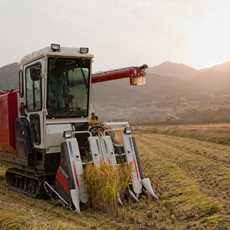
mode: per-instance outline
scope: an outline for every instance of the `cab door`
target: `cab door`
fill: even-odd
[[[35,150],[41,149],[45,149],[44,124],[44,116],[45,110],[44,101],[44,88],[45,64],[45,60],[44,58],[33,62],[25,66],[24,65],[25,85],[25,105],[26,110],[25,111],[27,119],[30,123],[31,131],[31,137],[32,135]],[[43,160],[38,158],[42,158],[41,153],[37,158],[37,160]],[[36,153],[39,151],[35,151]]]

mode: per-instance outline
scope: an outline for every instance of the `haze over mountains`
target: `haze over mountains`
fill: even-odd
[[[146,69],[148,73],[154,73],[159,75],[168,76],[176,76],[184,79],[188,79],[192,81],[192,83],[193,83],[198,86],[203,87],[207,90],[229,91],[230,81],[230,61],[229,61],[222,64],[220,64],[213,66],[209,68],[197,70],[191,67],[187,66],[183,64],[179,64],[170,62],[164,62],[158,66]]]
[[[160,64],[160,65],[148,68],[147,71],[148,73],[152,73],[165,76],[171,76],[180,77],[186,79],[191,79],[195,76],[200,72],[202,72],[202,70],[197,70],[193,68],[183,64],[179,64],[167,61]]]
[[[138,86],[129,86],[129,79],[125,79],[101,83],[93,84],[92,91],[92,101],[95,105],[96,112],[102,120],[123,120],[136,121],[140,120],[149,121],[161,121],[167,119],[167,117],[176,117],[178,113],[185,111],[186,109],[197,108],[207,108],[230,107],[229,99],[230,91],[230,61],[204,69],[198,70],[183,64],[172,63],[167,61],[157,66],[150,67],[146,70],[147,74],[147,81],[146,85]],[[0,68],[0,89],[11,89],[18,88],[18,72],[17,63],[14,63]]]

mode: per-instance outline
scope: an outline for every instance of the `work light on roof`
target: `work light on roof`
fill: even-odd
[[[51,44],[51,47],[52,51],[55,51],[53,52],[58,51],[60,50],[60,45],[58,44]]]
[[[89,48],[83,47],[80,48],[80,53],[85,54],[87,54],[89,52]]]

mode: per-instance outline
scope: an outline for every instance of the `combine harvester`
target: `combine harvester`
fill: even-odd
[[[145,71],[147,65],[116,70],[91,75],[92,60],[94,56],[88,53],[88,48],[66,48],[56,44],[51,44],[51,46],[32,53],[24,57],[19,64],[19,90],[0,91],[0,106],[1,110],[0,119],[0,163],[9,166],[6,172],[6,182],[9,187],[34,197],[40,197],[51,193],[56,195],[64,206],[72,206],[76,212],[80,213],[80,202],[87,203],[88,195],[82,179],[83,168],[89,162],[97,165],[107,162],[114,165],[118,165],[117,158],[121,156],[126,158],[126,163],[133,162],[132,182],[129,187],[129,192],[134,199],[138,201],[138,196],[143,190],[147,190],[153,197],[157,198],[152,189],[149,179],[144,178],[135,141],[131,134],[133,129],[128,126],[122,131],[123,146],[113,140],[114,132],[100,125],[90,126],[90,121],[95,114],[91,104],[91,83],[94,83],[124,78],[130,78],[130,85],[136,85],[145,84]],[[94,135],[97,128],[101,129],[100,135]]]

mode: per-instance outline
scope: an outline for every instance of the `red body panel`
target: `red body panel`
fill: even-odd
[[[130,78],[130,83],[132,86],[131,79],[132,78],[133,78],[143,75],[141,76],[145,75],[144,69],[147,68],[147,65],[142,65],[144,66],[136,67],[132,67],[121,69],[109,71],[104,72],[92,75],[92,83],[102,82],[107,81],[115,80],[125,78]]]
[[[69,185],[68,187],[68,182],[64,176],[61,172],[62,171],[58,170],[57,173],[56,177],[57,179],[65,190],[70,197]]]
[[[20,90],[12,90],[7,92],[3,93],[0,94],[0,129],[1,127],[0,136],[0,152],[4,152],[15,153],[15,121],[18,117],[17,93]]]

